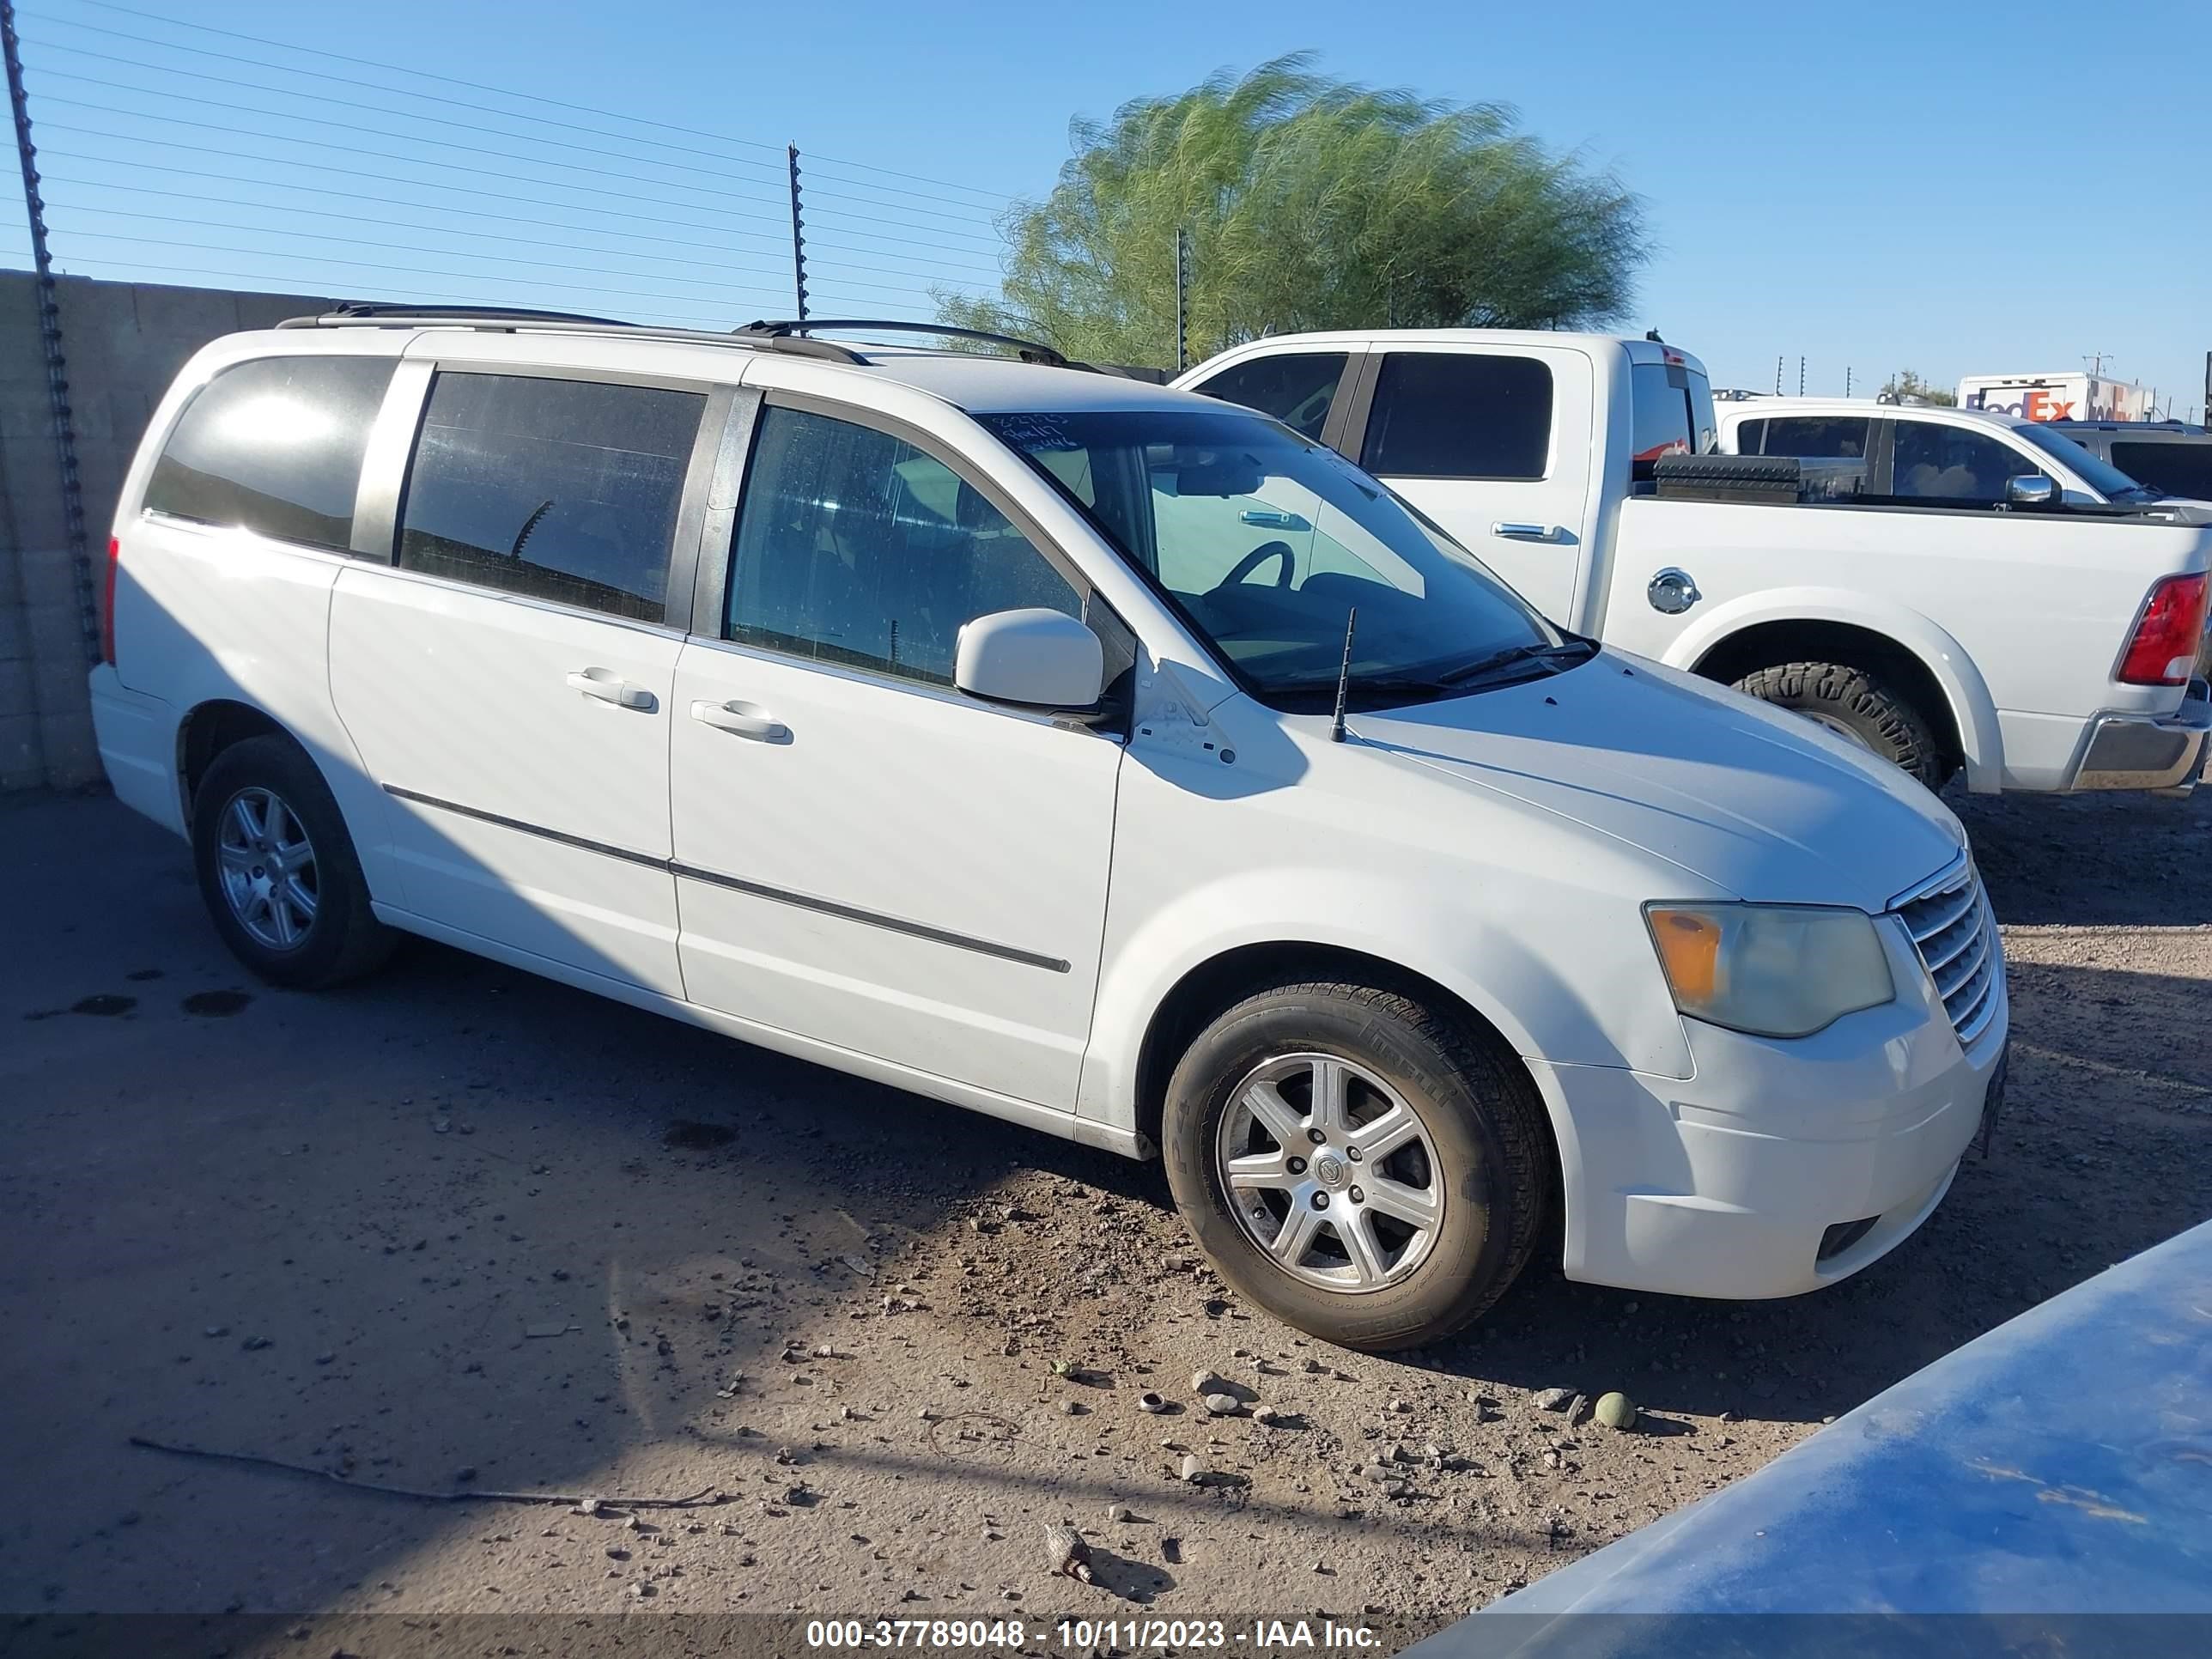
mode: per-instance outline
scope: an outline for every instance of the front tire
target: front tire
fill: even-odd
[[[1735,682],[1733,689],[1810,720],[1907,772],[1930,790],[1939,790],[1950,775],[1951,765],[1928,720],[1913,702],[1876,672],[1846,665],[1819,662],[1794,662],[1759,669]]]
[[[1162,1127],[1168,1177],[1179,1211],[1224,1279],[1243,1295],[1295,1327],[1346,1347],[1380,1352],[1429,1343],[1473,1322],[1503,1294],[1532,1255],[1553,1186],[1540,1102],[1512,1057],[1414,997],[1371,988],[1327,982],[1275,986],[1247,997],[1212,1022],[1190,1045],[1170,1081]]]
[[[215,926],[235,956],[259,978],[293,988],[321,989],[368,973],[389,957],[398,935],[374,919],[366,884],[342,815],[313,761],[288,737],[267,735],[244,739],[217,754],[198,787],[192,803],[192,843],[200,889]]]

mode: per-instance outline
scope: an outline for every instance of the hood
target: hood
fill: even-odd
[[[1399,710],[1352,715],[1347,726],[1366,744],[1522,803],[1662,859],[1737,897],[1754,902],[1848,904],[1875,913],[1954,860],[1966,842],[1959,821],[1915,780],[1810,722],[1656,663],[1607,650],[1583,665],[1540,680]]]

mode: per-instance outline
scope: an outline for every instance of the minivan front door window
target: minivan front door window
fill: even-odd
[[[1082,619],[1083,599],[998,508],[939,460],[891,434],[808,411],[772,405],[763,411],[737,537],[728,591],[726,637],[734,641],[941,685],[951,685],[959,631],[967,622],[993,611],[1041,606]]]

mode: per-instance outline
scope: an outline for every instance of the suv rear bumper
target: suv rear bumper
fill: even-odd
[[[89,694],[97,746],[106,774],[118,800],[181,836],[186,834],[178,773],[178,712],[168,702],[125,688],[112,665],[101,663],[89,672]]]
[[[2212,733],[2212,690],[2203,678],[2191,681],[2179,709],[2166,718],[2114,714],[2100,715],[2091,723],[2088,738],[2069,788],[2078,791],[2136,789],[2185,794],[2192,791],[2204,766],[2208,738]]]

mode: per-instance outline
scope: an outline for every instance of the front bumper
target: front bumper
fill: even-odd
[[[1786,1297],[1817,1289],[1856,1273],[1911,1235],[1941,1201],[1979,1124],[1985,1094],[2008,1037],[2009,1005],[2001,980],[1996,1014],[1964,1049],[1900,928],[1889,943],[1899,1000],[1843,1019],[1815,1036],[1787,1042],[1753,1037],[1686,1019],[1694,1063],[1692,1078],[1679,1080],[1620,1068],[1529,1063],[1558,1127],[1565,1187],[1565,1272],[1572,1279],[1654,1292],[1739,1299]]]
[[[2212,734],[2212,688],[2202,678],[2191,681],[2179,711],[2163,719],[2136,715],[2104,714],[2092,722],[2088,738],[2070,787],[2078,791],[2138,789],[2186,794],[2194,788],[2204,765],[2209,734]]]

